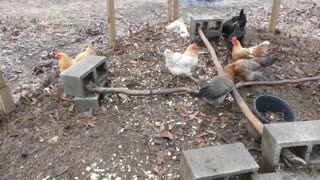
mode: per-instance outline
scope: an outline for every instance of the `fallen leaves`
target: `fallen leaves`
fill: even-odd
[[[174,137],[172,133],[168,131],[164,131],[160,133],[160,137],[164,138],[168,138],[168,139],[172,140]]]
[[[70,167],[71,166],[60,166],[56,168],[55,171],[55,175],[58,176],[59,176],[66,172]]]
[[[57,143],[57,142],[59,138],[59,136],[55,136],[50,139],[48,141],[49,144],[53,144]]]
[[[93,112],[92,107],[89,111],[81,113],[82,119],[83,117],[86,121],[86,123],[84,124],[86,128],[91,128],[96,127],[96,118],[93,114]]]

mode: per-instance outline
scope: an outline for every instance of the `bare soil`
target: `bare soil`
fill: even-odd
[[[17,103],[17,110],[9,116],[1,116],[0,143],[0,169],[1,179],[160,179],[179,179],[179,166],[181,150],[239,142],[243,142],[258,163],[261,157],[260,144],[256,143],[248,133],[246,127],[246,120],[235,102],[230,96],[221,107],[210,106],[201,100],[186,94],[177,94],[166,96],[157,96],[135,97],[111,94],[106,95],[101,108],[82,112],[75,109],[71,97],[65,97],[57,74],[56,63],[52,56],[52,50],[60,50],[76,56],[90,40],[98,41],[98,54],[108,57],[109,87],[126,87],[132,89],[160,89],[170,87],[186,87],[198,89],[217,73],[205,46],[200,48],[199,66],[194,70],[194,75],[202,80],[199,86],[187,78],[178,78],[168,81],[170,74],[164,65],[163,51],[167,48],[182,52],[189,43],[175,33],[165,32],[165,3],[158,1],[118,1],[117,13],[120,47],[116,52],[108,48],[107,29],[105,23],[105,5],[98,1],[45,1],[3,1],[0,9],[3,13],[0,20],[1,56],[1,67],[8,82],[14,93]],[[320,8],[312,2],[298,1],[296,8],[309,10],[291,17],[295,20],[289,21],[284,15],[280,16],[280,34],[269,34],[263,24],[268,22],[268,4],[255,2],[242,5],[247,8],[250,17],[245,42],[246,46],[254,45],[263,40],[270,40],[270,53],[276,53],[280,60],[273,66],[262,70],[272,80],[295,78],[320,75],[319,57],[320,41],[317,33],[319,24],[311,23],[320,19],[316,14]],[[250,106],[257,95],[267,94],[277,96],[288,102],[297,112],[299,121],[320,119],[320,81],[294,85],[260,86],[241,88],[240,93]],[[197,13],[202,10],[213,9],[215,13],[224,12],[223,17],[236,14],[230,11],[235,5],[215,5],[211,7],[196,7],[182,3],[183,15],[188,16],[188,12]],[[219,59],[224,66],[230,61],[230,54],[227,50],[225,42],[213,43]],[[292,32],[286,28],[299,24],[294,17],[306,16],[305,23],[309,24],[309,29],[304,26]],[[284,3],[282,14],[296,12]],[[127,35],[128,29],[132,29],[132,36]]]

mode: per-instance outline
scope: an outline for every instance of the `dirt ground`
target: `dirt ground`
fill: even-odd
[[[188,42],[174,33],[164,31],[166,17],[164,1],[142,0],[144,1],[122,0],[116,1],[117,27],[120,46],[117,52],[108,48],[107,29],[105,23],[105,3],[96,0],[88,2],[83,0],[73,1],[60,0],[56,1],[11,1],[3,0],[0,9],[1,13],[0,26],[1,68],[17,102],[17,110],[9,116],[1,116],[0,143],[0,179],[161,179],[179,179],[179,171],[180,155],[182,150],[238,142],[243,142],[258,163],[262,155],[260,145],[251,138],[246,129],[246,120],[232,98],[228,98],[223,106],[213,107],[190,95],[180,94],[161,96],[134,97],[123,95],[106,95],[101,108],[82,112],[75,109],[71,97],[65,97],[57,73],[56,62],[51,55],[54,50],[63,51],[73,56],[80,52],[90,40],[95,40],[98,44],[98,54],[108,56],[109,87],[126,87],[132,89],[160,89],[170,87],[186,87],[197,89],[217,73],[205,46],[200,48],[199,65],[192,73],[202,81],[198,85],[186,78],[179,78],[172,81],[167,81],[170,74],[164,65],[163,51],[167,48],[177,51],[183,51]],[[224,17],[230,17],[243,8],[247,11],[248,19],[247,35],[245,41],[246,46],[251,46],[262,40],[270,40],[270,53],[276,53],[280,60],[274,65],[263,70],[272,80],[306,77],[320,75],[319,56],[320,43],[319,6],[318,2],[293,1],[296,3],[283,2],[279,19],[279,34],[271,34],[266,31],[272,4],[256,0],[237,4],[229,0],[225,2],[192,4],[182,1],[182,13],[186,20],[190,15],[204,12],[220,14]],[[320,81],[290,85],[245,87],[238,90],[250,106],[257,95],[267,94],[278,96],[288,102],[296,111],[300,121],[320,119]],[[219,59],[223,65],[228,63],[230,55],[226,48],[225,41],[213,44]],[[129,38],[127,33],[130,28],[133,33]]]

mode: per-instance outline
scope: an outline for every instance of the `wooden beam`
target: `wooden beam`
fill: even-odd
[[[115,22],[115,7],[114,0],[107,0],[107,11],[108,23],[108,27],[109,39],[111,47],[115,50],[116,49],[117,49],[116,31]]]
[[[3,75],[2,71],[0,69],[0,89],[4,87],[6,87],[6,85]]]
[[[173,4],[173,21],[177,20],[179,17],[179,0],[172,0],[174,1]]]
[[[273,0],[272,14],[271,15],[269,27],[269,32],[274,33],[276,28],[277,22],[277,20],[279,15],[281,0]]]
[[[168,17],[167,15],[167,21],[172,21],[173,19],[172,14],[173,16],[173,0],[167,0],[167,13]]]

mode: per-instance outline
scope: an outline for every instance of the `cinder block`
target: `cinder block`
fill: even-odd
[[[279,165],[280,155],[283,148],[288,148],[294,153],[301,158],[305,160],[308,164],[318,166],[320,163],[320,120],[314,120],[312,121],[289,122],[281,123],[277,123],[265,124],[262,137],[262,156],[273,166]]]
[[[231,144],[218,146],[214,147],[208,147],[190,150],[183,151],[181,160],[180,169],[181,176],[183,180],[189,180],[218,179],[222,178],[239,176],[240,179],[249,179],[252,173],[258,172],[259,167],[258,165],[245,147],[242,143]]]
[[[98,108],[100,106],[101,96],[102,95],[98,94],[97,95],[85,97],[75,97],[74,100],[75,107],[80,110],[82,110],[92,108]]]
[[[11,91],[10,91],[9,87],[4,87],[0,89],[0,111],[6,114],[7,114],[15,110],[16,107],[12,97]]]
[[[320,177],[315,175],[308,174],[303,172],[296,172],[295,174],[291,174],[287,172],[275,172],[275,173],[257,174],[253,174],[251,178],[253,180],[320,180]]]
[[[90,56],[72,66],[62,73],[61,72],[61,77],[63,82],[63,86],[65,94],[73,96],[82,97],[86,97],[88,93],[85,88],[85,87],[89,82],[93,82],[98,85],[105,77],[106,79],[106,73],[107,71],[105,67],[106,65],[106,57],[102,56]]]
[[[190,26],[190,36],[191,40],[192,40],[196,39],[199,35],[196,28],[197,24],[198,23],[202,25],[202,30],[208,39],[212,38],[213,37],[221,37],[222,33],[223,18],[215,16],[203,15],[199,15],[197,16],[193,16],[191,17]]]

